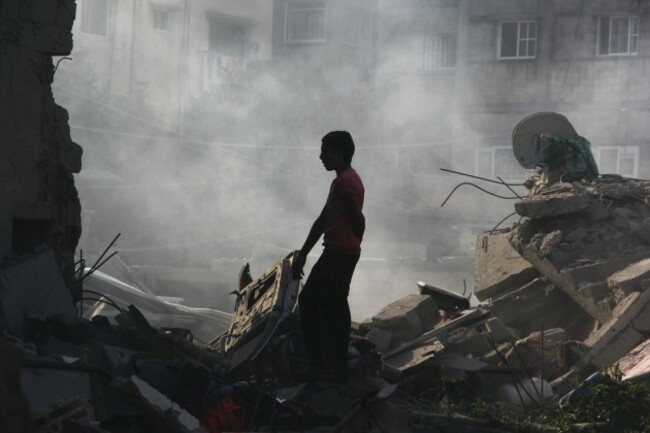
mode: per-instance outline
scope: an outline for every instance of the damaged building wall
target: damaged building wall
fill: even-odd
[[[55,104],[50,88],[55,70],[51,56],[69,54],[72,48],[71,28],[75,15],[75,0],[50,1],[46,0],[3,0],[0,4],[0,26],[3,30],[0,40],[0,126],[4,137],[0,142],[0,247],[0,263],[10,255],[30,253],[37,244],[47,243],[54,251],[60,270],[71,270],[74,259],[74,252],[80,233],[80,208],[72,175],[81,169],[81,148],[70,139],[67,110]],[[20,391],[18,355],[12,344],[3,336],[0,341],[0,431],[32,432],[28,406]],[[4,316],[0,305],[0,329],[4,335]],[[75,281],[71,272],[65,272],[68,282]]]
[[[51,89],[55,69],[51,56],[69,54],[72,48],[71,28],[75,15],[75,1],[69,0],[56,2],[7,0],[1,3],[0,20],[5,31],[0,47],[0,101],[0,127],[3,132],[0,172],[2,179],[0,231],[0,259],[11,253],[23,254],[32,252],[36,245],[46,243],[54,250],[59,265],[66,275],[70,288],[74,285],[71,273],[74,253],[80,233],[80,206],[72,174],[80,172],[82,149],[70,139],[67,110],[55,104]]]

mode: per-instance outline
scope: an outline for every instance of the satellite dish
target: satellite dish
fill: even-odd
[[[529,169],[533,168],[539,163],[542,158],[544,149],[548,143],[542,136],[560,136],[569,137],[578,135],[574,128],[566,117],[558,113],[550,112],[540,112],[531,115],[519,122],[513,130],[513,149],[515,156],[518,161],[524,168]]]

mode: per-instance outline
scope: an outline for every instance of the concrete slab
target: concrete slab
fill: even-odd
[[[431,328],[440,318],[439,312],[435,303],[431,297],[427,295],[410,294],[386,306],[371,318],[371,326],[392,331],[396,333],[408,333],[419,334]]]
[[[500,232],[477,237],[475,252],[475,296],[481,301],[499,296],[503,294],[517,289],[536,278],[540,273],[512,247],[508,239],[508,233]]]
[[[523,256],[526,259],[543,275],[564,291],[573,300],[591,316],[599,322],[604,323],[608,321],[611,317],[611,312],[606,308],[606,304],[598,304],[589,294],[578,291],[578,286],[570,271],[566,270],[561,271],[557,269],[553,263],[538,254],[538,250],[532,245],[529,244],[524,247]]]
[[[525,217],[534,218],[542,218],[552,216],[559,216],[583,211],[588,208],[591,201],[589,196],[584,194],[566,193],[561,193],[548,196],[538,195],[526,198],[520,202],[515,203],[515,209],[518,214]]]
[[[632,264],[610,276],[607,280],[608,285],[615,294],[618,299],[621,299],[633,292],[642,290],[641,286],[642,280],[650,279],[650,257]]]
[[[599,367],[607,366],[624,356],[644,339],[643,335],[634,328],[633,323],[650,303],[650,291],[642,293],[635,292],[629,295],[619,303],[613,312],[611,320],[587,338],[584,343],[590,346],[590,351],[583,363],[590,362]]]
[[[375,345],[376,351],[379,353],[383,353],[387,351],[390,347],[392,338],[392,332],[390,331],[378,328],[372,328],[365,336],[364,338]]]

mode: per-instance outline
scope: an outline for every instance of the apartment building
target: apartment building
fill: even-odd
[[[426,94],[417,102],[422,112],[408,127],[419,138],[443,143],[430,149],[420,149],[410,157],[412,170],[424,170],[441,155],[449,155],[447,161],[457,169],[491,178],[522,179],[525,174],[512,155],[510,133],[518,121],[537,111],[555,111],[565,114],[580,133],[591,141],[601,172],[637,177],[650,177],[646,162],[650,159],[647,115],[650,104],[650,80],[646,72],[650,58],[650,4],[644,1],[610,0],[432,0],[424,1],[381,2],[381,32],[378,42],[379,58],[397,54],[404,60],[378,76],[378,83],[410,82],[416,94]]]
[[[73,26],[74,40],[73,57],[80,58],[93,66],[100,88],[112,96],[127,98],[135,111],[146,105],[163,123],[177,127],[191,99],[226,81],[234,80],[253,63],[267,61],[271,58],[271,23],[272,3],[262,0],[77,0],[77,18]]]

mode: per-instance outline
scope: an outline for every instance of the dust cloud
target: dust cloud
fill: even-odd
[[[255,275],[292,250],[299,248],[325,201],[333,174],[325,171],[318,158],[321,137],[330,130],[350,130],[358,149],[352,163],[365,182],[367,230],[363,246],[362,258],[353,281],[350,300],[354,320],[364,319],[392,300],[416,291],[418,279],[469,295],[473,285],[473,251],[475,235],[488,229],[512,211],[512,202],[491,197],[467,186],[459,190],[444,208],[438,207],[453,187],[467,178],[440,173],[439,167],[453,168],[446,149],[455,145],[449,119],[449,87],[453,87],[453,72],[446,71],[447,91],[431,92],[431,78],[421,71],[422,36],[386,46],[369,64],[360,66],[344,61],[336,50],[313,50],[319,54],[279,56],[249,69],[238,78],[198,95],[188,96],[182,119],[163,115],[167,104],[172,112],[175,105],[161,96],[139,99],[127,94],[116,94],[101,84],[116,79],[114,70],[97,68],[91,52],[75,48],[72,61],[61,61],[55,76],[54,90],[57,102],[69,110],[73,139],[84,147],[84,168],[76,179],[84,212],[84,232],[80,246],[89,257],[100,252],[118,232],[122,233],[117,249],[128,264],[214,269],[222,282],[212,293],[197,295],[179,290],[190,305],[194,299],[213,299],[212,306],[227,307],[227,293],[235,288],[239,267],[249,261]],[[509,134],[518,119],[512,118],[488,137],[462,122],[465,137],[471,137],[476,147],[495,138],[509,147]],[[575,123],[580,130],[590,130],[588,119],[580,118]],[[493,185],[485,187],[500,194],[510,195],[505,188]],[[320,252],[317,245],[307,263],[311,266]],[[144,70],[154,69],[157,65],[139,65]]]

